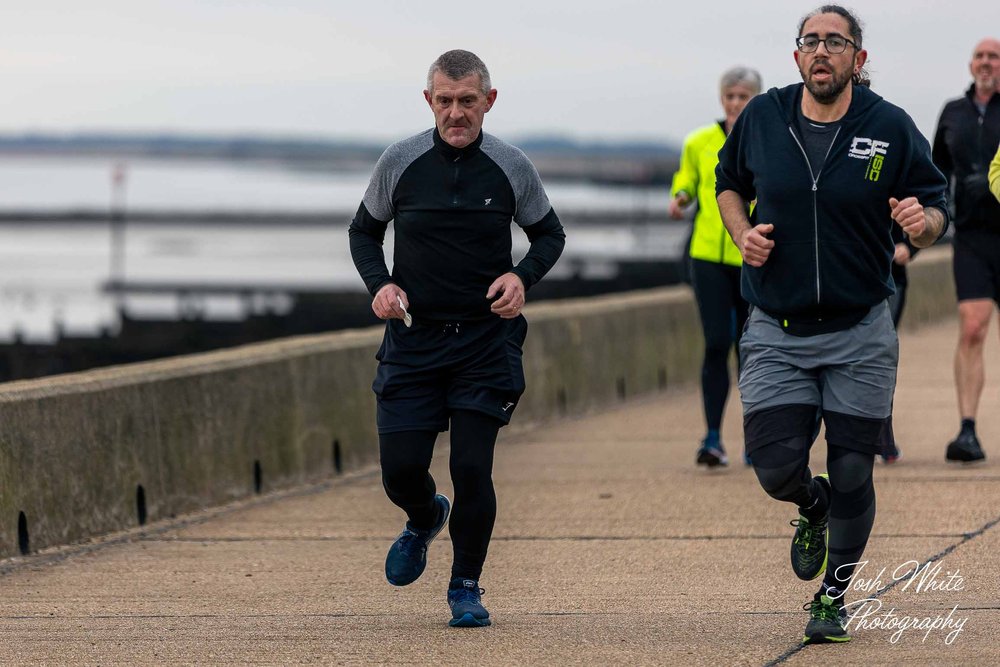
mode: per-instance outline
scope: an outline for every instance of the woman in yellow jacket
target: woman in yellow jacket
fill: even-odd
[[[730,349],[736,349],[738,360],[738,342],[749,308],[740,293],[741,254],[732,241],[722,222],[715,196],[717,155],[737,118],[751,98],[761,92],[762,81],[758,71],[743,67],[735,67],[725,72],[720,79],[721,104],[725,113],[724,119],[694,131],[685,139],[679,170],[674,177],[669,212],[672,218],[681,219],[687,206],[695,202],[698,206],[690,245],[692,282],[705,338],[705,352],[701,376],[704,410],[708,432],[697,451],[696,462],[711,467],[729,464],[720,436],[721,421],[730,387],[728,364]]]
[[[991,163],[988,175],[988,179],[991,191],[996,198],[1000,201],[1000,148]]]

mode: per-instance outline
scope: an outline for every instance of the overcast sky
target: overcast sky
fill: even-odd
[[[809,2],[712,0],[702,2],[507,0],[488,2],[422,0],[33,0],[0,6],[1,132],[106,130],[268,134],[392,140],[431,126],[432,118],[422,96],[427,65],[440,53],[453,47],[474,50],[489,66],[500,99],[486,118],[486,129],[508,139],[551,132],[581,139],[681,139],[688,131],[719,116],[717,76],[732,64],[758,67],[767,87],[798,81],[792,55],[798,19],[815,5]],[[996,0],[882,0],[850,4],[864,20],[874,90],[908,111],[925,134],[932,133],[941,104],[969,86],[968,61],[974,44],[988,33],[1000,37],[1000,3]]]

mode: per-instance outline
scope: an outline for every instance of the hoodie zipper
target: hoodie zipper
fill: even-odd
[[[838,126],[818,172],[814,173],[807,154],[801,142],[795,133],[791,125],[789,125],[788,129],[803,155],[812,181],[812,188],[814,220],[814,236],[815,258],[816,280],[816,293],[817,305],[821,304],[821,293],[819,263],[818,222],[818,204],[817,199],[818,181],[834,144],[842,127]]]
[[[979,153],[977,157],[978,160],[982,160],[984,151],[984,131],[985,111],[980,114],[978,108],[976,108],[978,124],[978,142],[977,146]],[[991,155],[985,158],[988,165],[991,160],[992,156]],[[986,152],[988,155],[988,149]]]
[[[981,161],[984,157],[984,152],[987,153],[986,160],[987,164],[992,160],[992,154],[988,150],[984,151],[984,146],[983,137],[986,108],[981,113],[974,99],[975,94],[973,91],[972,95],[967,98],[971,107],[976,115],[977,121],[977,142],[976,149],[977,151],[976,160]],[[987,107],[990,105],[988,100]]]

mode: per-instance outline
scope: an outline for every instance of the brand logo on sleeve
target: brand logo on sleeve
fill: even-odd
[[[865,179],[874,182],[879,180],[886,156],[889,143],[881,140],[859,137],[854,137],[849,152],[849,157],[868,161],[868,166],[865,172]]]
[[[485,198],[485,202],[484,205],[487,206],[491,204],[492,198]]]

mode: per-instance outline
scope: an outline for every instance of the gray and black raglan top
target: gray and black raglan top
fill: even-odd
[[[522,151],[484,132],[466,148],[456,149],[442,139],[435,128],[389,146],[376,164],[369,186],[349,230],[352,259],[372,296],[389,281],[398,285],[406,292],[413,315],[434,320],[469,320],[492,316],[486,294],[494,279],[511,270],[521,278],[526,289],[540,280],[559,258],[566,240],[563,228],[546,195],[537,171]],[[511,259],[511,220],[524,230],[530,241],[530,250],[515,268]],[[389,220],[394,221],[395,239],[392,274],[387,270],[382,245]]]

